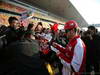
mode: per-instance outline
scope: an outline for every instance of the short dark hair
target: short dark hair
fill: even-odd
[[[88,29],[95,30],[96,29],[95,26],[88,26]]]
[[[27,28],[27,30],[31,30],[34,25],[35,24],[30,23]]]
[[[8,22],[11,23],[12,23],[13,20],[19,20],[15,17],[11,16],[10,18],[9,16]]]
[[[42,22],[38,22],[38,25],[42,25]]]

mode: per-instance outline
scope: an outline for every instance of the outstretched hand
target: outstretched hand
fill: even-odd
[[[56,47],[57,43],[53,42],[52,45],[54,47]]]

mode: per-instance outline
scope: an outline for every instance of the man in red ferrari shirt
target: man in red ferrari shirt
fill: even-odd
[[[81,39],[78,33],[79,32],[78,29],[79,27],[76,21],[72,20],[69,21],[65,23],[67,24],[65,24],[64,29],[66,33],[66,35],[69,40],[69,42],[66,46],[66,48],[65,48],[58,44],[54,42],[53,43],[51,47],[51,49],[57,53],[57,57],[58,55],[60,59],[62,64],[63,64],[63,68],[62,71],[63,75],[71,75],[69,74],[74,73],[80,75],[84,73],[85,72],[85,68],[86,56],[86,49],[85,45]]]

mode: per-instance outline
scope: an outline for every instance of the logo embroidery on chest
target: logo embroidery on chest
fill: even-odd
[[[75,23],[70,23],[71,26],[75,25],[73,24]]]

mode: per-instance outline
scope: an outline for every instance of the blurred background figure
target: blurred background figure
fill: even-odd
[[[41,33],[43,29],[43,27],[42,22],[38,22],[37,27],[36,25],[35,32],[37,33]]]
[[[97,74],[100,73],[100,63],[99,65],[100,61],[100,57],[99,59],[100,55],[100,36],[98,34],[97,29],[93,26],[89,26],[87,32],[86,30],[83,34],[83,37],[82,38],[85,43],[87,47],[87,52],[86,56],[87,54],[86,65],[86,73],[90,75],[93,70],[95,73],[95,75],[99,75]]]
[[[27,38],[31,38],[35,39],[35,36],[34,25],[33,23],[30,23],[27,28],[26,33],[25,31],[25,36],[23,36]]]

